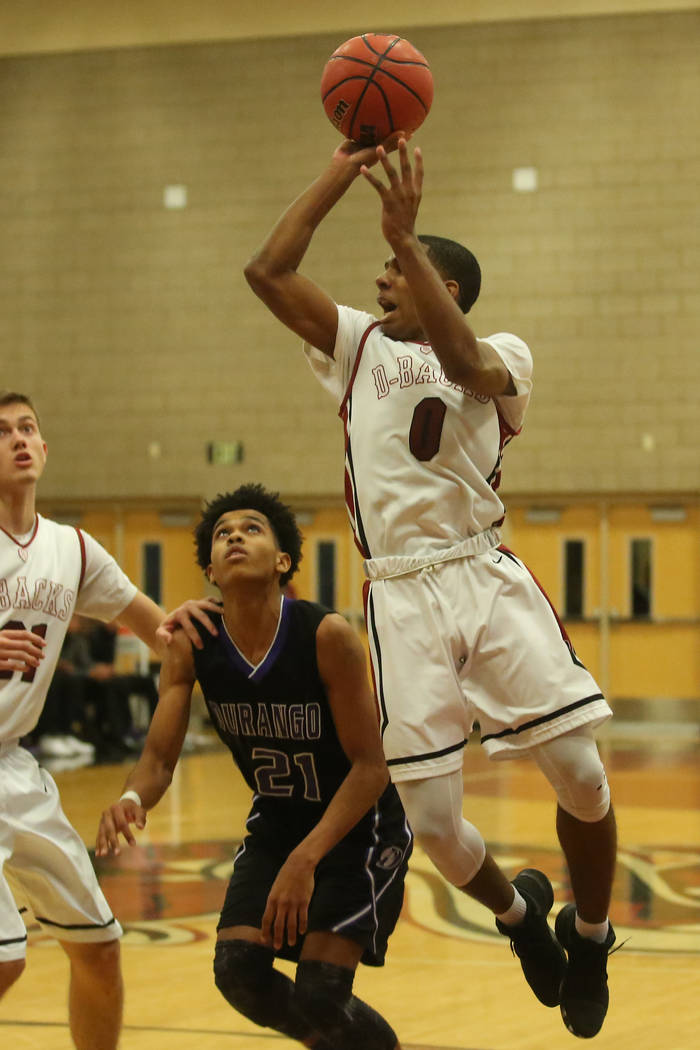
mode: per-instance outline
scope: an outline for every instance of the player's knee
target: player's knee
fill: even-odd
[[[466,820],[462,820],[458,826],[447,833],[437,834],[426,830],[422,836],[416,836],[419,843],[432,862],[444,878],[454,886],[461,887],[470,882],[479,871],[485,859],[486,851],[484,840],[478,830]]]
[[[309,1025],[338,1050],[355,1050],[359,1046],[365,1050],[394,1050],[397,1043],[397,1036],[382,1016],[352,994],[354,971],[347,968],[316,960],[302,960],[297,967],[295,987],[295,1004]]]
[[[25,969],[26,962],[25,958],[17,959],[0,962],[0,998],[17,981]]]
[[[450,775],[426,780],[401,782],[397,786],[416,840],[445,879],[460,888],[470,882],[482,866],[486,852],[484,840],[477,828],[462,817],[462,779],[459,773],[456,778]]]
[[[231,1006],[258,1025],[272,1028],[276,1013],[269,991],[272,973],[273,955],[270,949],[246,940],[217,940],[214,959],[214,974],[216,987]]]
[[[593,823],[603,819],[610,809],[610,792],[604,767],[592,736],[585,733],[572,733],[537,746],[535,757],[555,789],[560,807],[566,812],[582,822]]]
[[[336,1029],[342,1030],[348,1023],[347,1009],[352,997],[352,988],[354,977],[354,970],[326,962],[314,960],[301,960],[297,966],[295,982],[295,1005],[310,1024],[329,1038]]]
[[[88,982],[98,990],[102,988],[110,988],[121,982],[121,950],[119,937],[109,941],[87,942],[60,941],[61,947],[69,958],[72,975],[80,981]]]
[[[94,968],[98,971],[106,976],[109,981],[114,980],[121,972],[121,946],[119,938],[106,942],[101,942],[95,945],[96,949],[94,963]]]
[[[573,776],[558,793],[558,801],[562,809],[580,821],[587,823],[594,823],[603,819],[609,811],[611,798],[605,771],[601,764],[600,771],[594,776],[583,778],[579,776]]]

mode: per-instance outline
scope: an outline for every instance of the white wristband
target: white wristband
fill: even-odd
[[[120,797],[119,802],[123,801],[128,800],[132,801],[142,808],[142,803],[141,799],[139,795],[136,791],[132,790],[126,790]]]

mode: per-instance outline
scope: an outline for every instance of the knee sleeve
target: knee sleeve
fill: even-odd
[[[312,1030],[298,1012],[293,1002],[294,988],[292,981],[273,967],[274,956],[272,950],[261,945],[243,940],[221,940],[216,942],[214,961],[214,972],[216,986],[224,997],[236,1010],[259,1026],[271,1028],[301,1042],[312,1034]]]
[[[456,771],[450,774],[419,780],[400,781],[396,786],[416,839],[445,879],[457,887],[463,887],[478,873],[485,859],[486,847],[480,831],[462,817],[463,785],[461,771]]]
[[[582,822],[593,823],[603,819],[610,808],[610,793],[605,772],[592,731],[583,728],[546,742],[531,749],[530,753],[555,790],[561,808]]]
[[[347,968],[316,960],[302,960],[297,966],[295,990],[296,1005],[312,1029],[322,1036],[325,1043],[337,1050],[356,1050],[359,1046],[365,1050],[394,1050],[397,1043],[397,1036],[382,1016],[352,994],[354,971]]]

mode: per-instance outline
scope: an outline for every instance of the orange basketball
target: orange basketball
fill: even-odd
[[[368,145],[381,142],[395,131],[413,132],[421,125],[428,113],[433,99],[433,77],[427,62],[423,55],[406,40],[394,35],[368,33],[350,39],[337,48],[324,67],[321,83],[321,95],[325,112],[333,124],[344,137]]]

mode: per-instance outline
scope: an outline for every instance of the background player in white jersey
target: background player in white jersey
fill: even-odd
[[[106,621],[117,619],[153,649],[156,644],[156,631],[164,616],[158,606],[132,584],[113,559],[90,535],[38,515],[35,506],[36,486],[45,466],[47,450],[31,400],[20,393],[0,392],[0,796],[3,801],[0,817],[0,997],[8,990],[24,969],[27,936],[6,877],[10,873],[41,925],[59,940],[70,961],[69,1013],[72,1037],[78,1050],[113,1050],[119,1039],[123,1002],[119,941],[121,930],[100,890],[86,848],[62,812],[55,781],[17,741],[36,726],[71,617],[75,612]]]
[[[385,148],[363,149],[346,140],[335,152],[329,166],[285,212],[245,271],[253,289],[279,319],[305,340],[312,369],[338,400],[346,434],[346,501],[356,537],[366,559],[367,622],[387,760],[416,836],[443,876],[492,910],[500,932],[509,936],[533,991],[549,1007],[559,1004],[567,1027],[581,1037],[596,1035],[608,1006],[606,958],[615,937],[607,919],[616,853],[616,831],[605,774],[591,730],[611,713],[594,680],[577,659],[545,596],[519,559],[500,545],[498,528],[505,510],[497,495],[503,447],[521,428],[531,389],[531,355],[523,341],[506,333],[478,339],[464,316],[480,293],[480,271],[472,253],[452,240],[416,236],[415,224],[422,188],[423,166],[419,149],[412,165],[405,140],[398,135],[399,171],[390,164]],[[557,831],[567,860],[575,902],[560,911],[554,938],[546,919],[553,902],[552,888],[543,873],[526,869],[509,882],[489,854],[479,831],[462,817],[462,764],[464,743],[476,718],[490,756],[532,755],[558,794]],[[375,187],[382,204],[381,224],[392,253],[377,282],[380,319],[338,305],[297,269],[318,225],[361,173]],[[389,182],[378,180],[368,169],[379,159]]]
[[[254,795],[219,921],[214,963],[215,983],[229,1003],[248,1018],[318,1050],[398,1050],[396,1034],[382,1017],[351,993],[357,963],[382,966],[388,938],[399,915],[412,836],[384,760],[362,644],[344,618],[314,603],[287,599],[280,590],[296,571],[301,555],[301,537],[291,510],[259,485],[245,485],[212,501],[206,508],[195,531],[199,565],[220,589],[224,603],[212,637],[202,628],[199,646],[178,631],[164,657],[160,681],[160,698],[141,757],[126,781],[123,797],[103,813],[97,837],[97,855],[119,852],[119,835],[134,843],[130,823],[140,827],[170,784],[186,732],[194,682],[198,679],[213,723]],[[274,967],[275,956],[298,962],[294,982]]]

